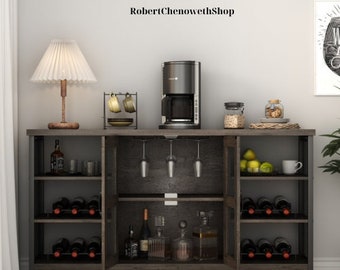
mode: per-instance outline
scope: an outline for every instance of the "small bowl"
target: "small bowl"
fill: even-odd
[[[132,124],[133,122],[133,118],[108,118],[107,121],[110,125],[115,126],[128,126]]]

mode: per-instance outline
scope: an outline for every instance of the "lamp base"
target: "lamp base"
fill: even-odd
[[[49,129],[78,129],[79,127],[79,123],[75,122],[56,122],[52,123],[49,123],[48,126]]]

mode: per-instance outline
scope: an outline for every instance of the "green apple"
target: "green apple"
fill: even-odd
[[[260,169],[261,163],[261,162],[255,159],[256,160],[251,160],[247,162],[247,171],[253,173],[258,173]]]
[[[243,155],[243,159],[247,160],[248,161],[254,160],[256,159],[256,155],[254,151],[252,149],[248,148],[248,150],[247,148]]]
[[[274,168],[274,167],[271,163],[267,162],[263,162],[260,166],[260,172],[265,173],[272,173]]]
[[[247,171],[247,163],[248,161],[244,159],[243,158],[240,162],[240,171],[243,172]]]

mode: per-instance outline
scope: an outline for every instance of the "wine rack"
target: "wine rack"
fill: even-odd
[[[314,130],[260,130],[252,129],[230,130],[149,130],[116,128],[96,130],[29,130],[30,154],[30,269],[48,270],[53,269],[63,270],[72,269],[98,270],[143,269],[186,269],[255,270],[259,269],[313,270],[313,208],[312,188],[313,170],[312,152]],[[142,259],[128,260],[123,257],[124,241],[127,237],[129,224],[133,224],[137,238],[142,220],[142,212],[145,207],[149,209],[152,235],[156,232],[152,224],[153,216],[160,215],[165,217],[165,234],[172,239],[178,237],[178,220],[187,219],[190,236],[192,227],[200,223],[196,211],[214,211],[212,225],[218,229],[218,259],[209,262],[192,261],[184,263],[176,262],[170,259],[162,262]],[[270,160],[278,169],[282,159],[294,158],[304,163],[303,170],[298,175],[286,176],[277,171],[269,175],[241,175],[240,170],[240,160],[242,153],[246,147],[254,148],[261,158]],[[60,237],[72,239],[76,236],[88,238],[89,234],[101,236],[102,245],[100,255],[93,261],[83,254],[76,261],[68,256],[62,260],[52,258],[52,243]],[[53,151],[54,141],[57,137],[60,141],[66,165],[69,159],[86,160],[99,160],[101,165],[101,174],[96,176],[72,175],[51,176],[47,174],[49,167],[49,155]],[[272,240],[276,236],[285,236],[292,243],[292,252],[289,260],[284,260],[276,253],[271,260],[267,260],[259,254],[255,260],[249,260],[240,250],[240,241],[244,238],[258,240],[261,236]],[[101,195],[101,208],[96,216],[87,216],[84,210],[77,218],[67,213],[62,217],[54,217],[51,209],[52,201],[61,196],[72,198],[79,196],[87,198],[95,194]],[[284,216],[274,210],[272,215],[266,217],[259,210],[251,217],[244,214],[241,204],[242,196],[257,198],[263,195],[271,198],[279,194],[285,195],[292,204],[291,215]],[[168,139],[173,140],[173,152],[177,159],[173,178],[167,177],[166,157],[169,153]],[[142,157],[142,143],[145,139],[147,143],[146,153],[150,163],[149,175],[145,178],[141,177],[139,163]],[[196,157],[197,143],[200,139],[202,167],[202,174],[200,178],[195,177],[193,163]],[[165,194],[176,194],[175,198],[167,198]]]

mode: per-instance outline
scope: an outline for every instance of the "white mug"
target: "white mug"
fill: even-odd
[[[302,168],[303,166],[302,162],[300,162],[296,160],[283,160],[282,162],[282,166],[283,174],[290,175],[295,174],[298,170]]]

